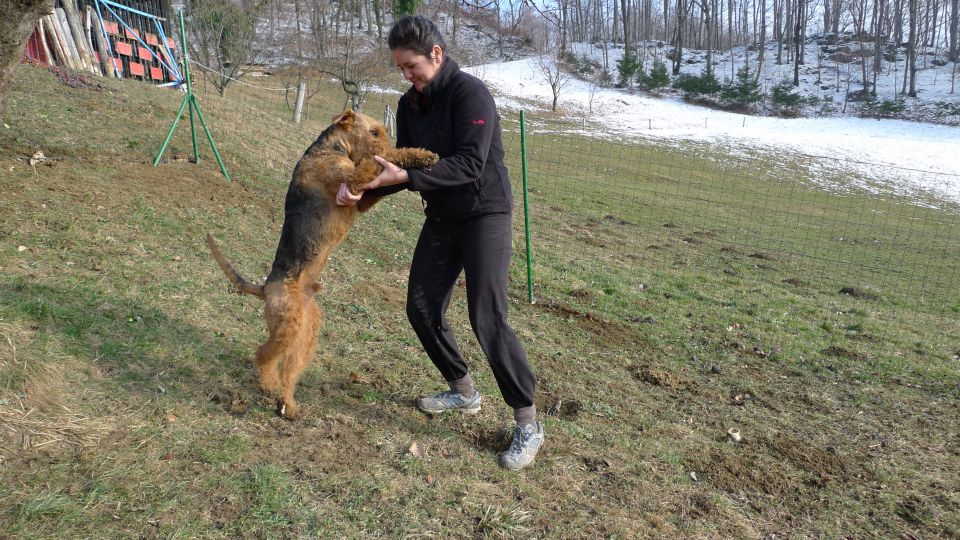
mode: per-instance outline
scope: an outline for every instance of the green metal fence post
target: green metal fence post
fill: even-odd
[[[194,118],[194,111],[205,132],[208,141],[212,149],[220,169],[225,178],[229,181],[231,180],[202,113],[198,103],[192,92],[192,83],[190,74],[183,12],[182,9],[179,13],[181,40],[181,49],[183,57],[183,63],[184,81],[186,85],[186,93],[178,113],[172,124],[167,136],[162,145],[153,163],[155,167],[160,161],[167,147],[186,106],[190,106],[189,115],[191,130],[191,137],[194,154],[195,162],[199,163],[199,151]]]
[[[528,296],[529,303],[533,304],[535,302],[533,292],[532,248],[530,237],[530,219],[528,189],[528,181],[526,151],[525,132],[525,114],[521,109],[520,116],[520,133],[521,155],[521,162],[523,185],[523,196],[524,206],[526,253]]]

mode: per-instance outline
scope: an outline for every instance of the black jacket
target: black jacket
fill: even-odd
[[[481,80],[462,71],[453,59],[447,58],[423,94],[412,88],[400,98],[397,113],[397,147],[422,147],[437,153],[441,159],[433,168],[422,170],[408,169],[409,182],[405,187],[420,194],[426,205],[424,211],[427,217],[444,221],[467,219],[478,215],[512,212],[513,200],[508,173],[505,165],[499,118],[493,98]]]

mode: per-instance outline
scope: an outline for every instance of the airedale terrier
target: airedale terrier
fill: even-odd
[[[292,420],[299,417],[300,409],[294,398],[295,386],[315,354],[323,313],[313,295],[321,289],[317,279],[325,267],[330,253],[344,239],[358,212],[368,211],[379,199],[365,194],[356,206],[338,206],[335,201],[340,184],[346,182],[354,193],[377,176],[382,168],[372,157],[378,155],[403,168],[428,168],[437,162],[437,155],[424,149],[395,149],[390,145],[385,127],[371,117],[350,110],[332,119],[332,123],[306,151],[295,168],[285,201],[285,217],[271,272],[262,286],[251,283],[240,276],[222,255],[214,238],[208,234],[207,240],[213,256],[239,293],[255,295],[263,299],[269,337],[257,350],[255,360],[261,390],[276,398],[278,411],[282,417]]]

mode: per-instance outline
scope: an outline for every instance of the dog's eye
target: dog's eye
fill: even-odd
[[[371,134],[375,137],[377,137],[381,136],[381,134],[380,130],[374,128],[370,130]]]

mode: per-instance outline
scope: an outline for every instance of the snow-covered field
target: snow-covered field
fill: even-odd
[[[709,142],[731,149],[785,151],[808,156],[811,167],[816,167],[820,157],[824,163],[845,162],[846,166],[901,194],[913,194],[920,191],[960,203],[960,128],[916,122],[845,117],[789,119],[753,116],[714,110],[689,104],[676,97],[659,98],[604,88],[597,88],[584,81],[572,79],[560,91],[558,109],[571,118],[586,119],[584,131],[596,137],[623,139],[650,139],[673,143],[683,141]],[[539,102],[541,110],[549,110],[553,94],[535,58],[465,68],[484,80],[495,94],[499,107],[506,109],[530,108],[530,101]],[[902,168],[926,173],[905,174]]]

